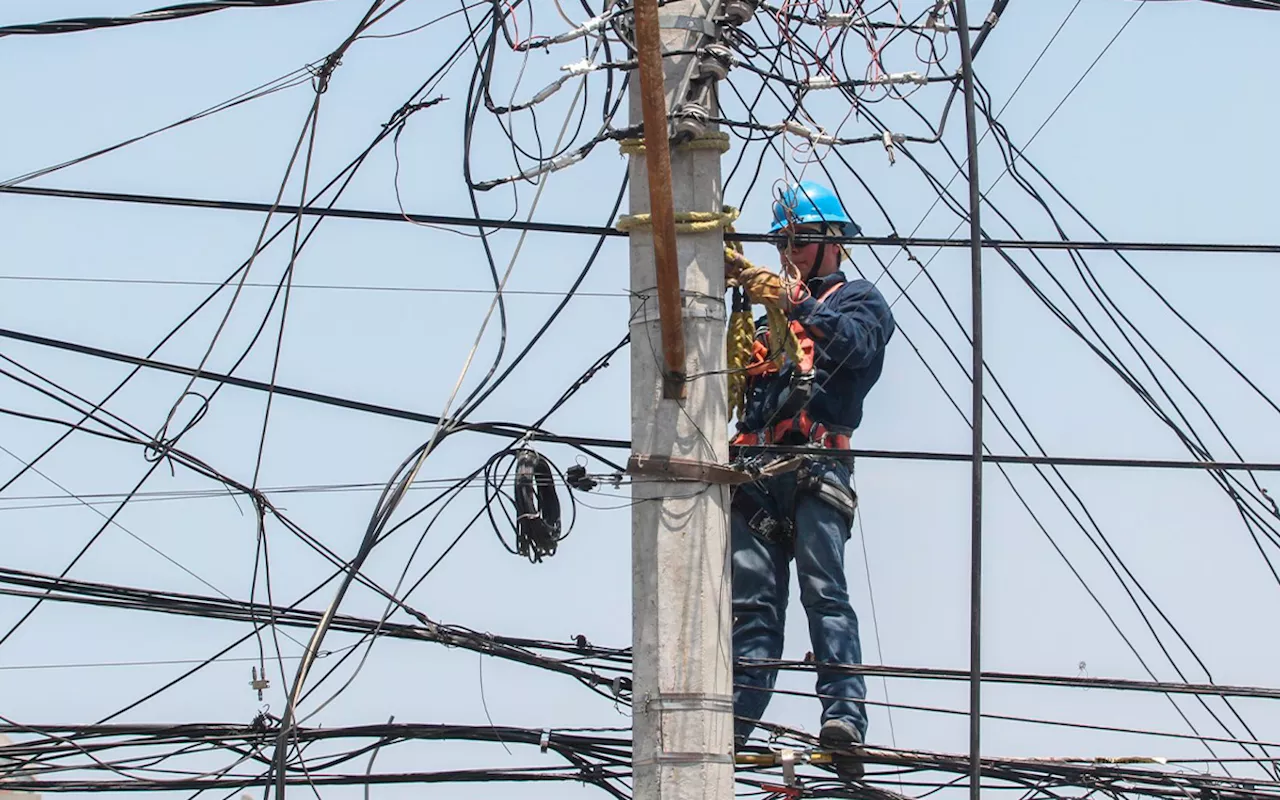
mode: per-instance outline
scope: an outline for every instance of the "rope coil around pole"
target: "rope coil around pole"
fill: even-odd
[[[674,213],[676,233],[706,233],[721,229],[729,229],[740,213],[735,209],[727,207],[723,210],[718,212],[695,211]],[[620,216],[616,225],[617,230],[626,233],[653,228],[653,221],[650,213]]]
[[[730,137],[728,133],[722,132],[708,132],[680,143],[672,143],[672,150],[713,150],[722,154],[730,150]],[[643,138],[628,138],[619,140],[619,148],[620,154],[626,156],[645,154],[645,144]]]

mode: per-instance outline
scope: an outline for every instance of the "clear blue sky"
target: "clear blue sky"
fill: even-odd
[[[1147,4],[1026,152],[1113,240],[1275,242],[1273,133],[1280,115],[1267,89],[1280,15],[1188,2]],[[322,58],[350,31],[368,3],[333,0],[277,10],[238,10],[117,30],[0,40],[0,181],[147,132]],[[421,291],[299,287],[290,299],[279,382],[433,414],[442,409],[491,298],[483,252],[473,237],[404,223],[327,220],[298,262],[295,281],[306,286],[411,287]],[[0,314],[4,327],[143,355],[209,291],[205,286],[28,280],[55,277],[220,282],[250,253],[262,223],[260,215],[0,195]],[[1068,468],[1066,474],[1111,542],[1223,683],[1272,684],[1279,650],[1266,622],[1280,594],[1233,506],[1205,474]],[[862,460],[856,473],[863,514],[846,554],[868,662],[962,668],[968,663],[968,465]],[[576,529],[553,559],[536,567],[507,554],[482,522],[411,599],[434,618],[496,633],[630,643],[629,517],[625,490],[586,497]],[[1058,455],[1186,457],[1174,436],[989,252],[986,272],[988,361],[1047,451]],[[994,670],[1143,678],[1145,674],[993,467],[988,475],[985,657]],[[37,180],[34,185],[270,202],[314,96],[305,84]],[[205,593],[213,590],[132,538],[135,534],[229,596],[248,597],[256,535],[249,506],[224,498],[132,503],[70,575],[132,586]],[[963,335],[923,277],[894,306],[903,335],[897,337],[857,438],[863,448],[964,451],[970,432],[922,363],[966,406],[969,384],[924,320],[931,320],[967,363]],[[0,501],[5,565],[57,574],[103,519],[75,501],[29,499],[129,491],[149,466],[137,448],[78,436],[7,491]],[[1280,393],[1273,305],[1280,287],[1275,256],[1134,254],[1133,263],[1270,396]],[[405,37],[359,41],[343,60],[321,105],[313,175],[326,181],[361,149],[463,36],[460,16]],[[0,667],[205,658],[244,632],[237,624],[49,604],[0,649]],[[278,399],[268,428],[261,486],[381,482],[431,430],[426,426]],[[387,720],[484,723],[478,656],[429,646],[380,641],[352,686],[312,721],[334,726]],[[612,240],[556,326],[476,418],[531,422],[626,329],[627,248]],[[1105,288],[1213,412],[1248,460],[1280,460],[1275,412],[1225,369],[1109,254],[1089,258]],[[182,665],[9,670],[0,684],[0,714],[30,723],[92,721],[180,674]],[[400,139],[399,186],[407,211],[469,214],[459,158],[472,53],[439,88],[447,102],[413,116]],[[1129,0],[1085,0],[1002,117],[1015,143],[1025,144],[1139,5]],[[484,699],[495,723],[524,726],[628,725],[626,716],[569,680],[490,660],[483,666]],[[1162,696],[990,687],[986,709],[997,713],[1186,732]],[[1033,471],[1017,466],[1008,473],[1066,553],[1163,679],[1176,679],[1102,560]],[[978,72],[1000,108],[1074,5],[1074,0],[1014,0],[979,58]],[[127,715],[132,721],[249,721],[258,709],[247,660],[219,663]],[[1203,754],[1192,742],[988,722],[985,750],[995,755]],[[227,387],[182,446],[243,482],[253,475],[264,397]],[[536,219],[603,225],[626,166],[613,144],[601,144],[584,162],[550,177]],[[547,424],[561,433],[626,437],[629,422],[626,350]],[[906,234],[922,219],[935,194],[904,155],[891,167],[878,143],[842,151]],[[279,494],[290,516],[338,553],[354,553],[376,492]],[[552,293],[566,289],[589,254],[590,238],[530,234],[507,288]],[[126,373],[123,366],[5,341],[0,353],[96,400]],[[872,738],[884,745],[963,751],[965,718],[899,711],[873,709]],[[383,753],[378,769],[540,764],[536,752],[417,744]],[[276,525],[270,539],[276,602],[291,602],[328,573],[321,559]],[[108,408],[147,431],[158,430],[186,379],[143,373]],[[579,43],[532,56],[517,87],[518,56],[502,49],[495,98],[527,98],[584,54]],[[142,10],[141,2],[9,0],[0,10],[0,24]],[[385,145],[366,164],[341,205],[394,211],[394,158]],[[0,480],[57,436],[51,426],[0,417]],[[480,465],[501,440],[457,436],[428,461],[423,479],[458,477]],[[248,288],[209,364],[224,371],[254,331],[271,292]],[[483,493],[472,487],[436,522],[410,572],[416,578],[479,507]],[[1006,177],[989,194],[1029,239],[1055,235],[1034,202]],[[509,145],[483,113],[471,161],[478,179],[516,173]],[[509,358],[539,326],[558,298],[514,292],[509,298]],[[899,680],[887,687],[892,702],[965,708],[964,686]],[[962,321],[969,315],[966,254],[941,253],[929,269]],[[771,183],[785,175],[782,160],[770,153],[744,205],[739,230],[764,230]],[[207,346],[226,301],[161,350],[161,359],[195,364]],[[891,230],[846,166],[825,158],[868,235]],[[410,530],[375,550],[367,571],[387,586],[394,583],[420,531]],[[481,196],[485,216],[527,215],[536,189],[528,184]],[[419,0],[395,10],[374,33],[406,31],[456,6]],[[0,379],[0,405],[33,413],[66,413],[18,383]],[[817,701],[778,697],[769,718],[816,730]],[[542,141],[553,142],[576,88],[571,82],[538,113]],[[1262,740],[1280,738],[1280,713],[1265,704],[1239,704]],[[214,488],[212,483],[162,467],[142,492]],[[586,788],[475,786],[469,797],[588,792]],[[786,656],[801,658],[809,646],[798,601],[790,614]],[[888,101],[872,108],[900,132],[921,133],[921,121]],[[272,248],[255,266],[250,281],[278,281],[288,250]],[[848,106],[822,95],[809,106],[830,129],[844,121]],[[538,0],[533,30],[551,35],[567,27],[551,3]],[[1080,298],[1087,295],[1069,260],[1059,252],[1044,261]],[[465,385],[474,387],[497,347],[496,325],[487,333]],[[922,235],[950,236],[958,220],[940,207],[919,228]],[[864,248],[853,258],[894,300],[900,293]],[[954,170],[936,145],[911,150],[946,182]],[[372,594],[354,589],[343,611],[374,616],[383,608]],[[593,76],[583,142],[598,126],[603,75]],[[271,341],[262,343],[238,374],[269,376]],[[889,72],[922,68],[909,46],[886,52]],[[1001,173],[992,139],[981,152],[984,188]],[[944,89],[931,85],[914,98],[935,121]],[[519,238],[509,231],[492,240],[502,270]],[[963,129],[958,105],[945,139],[961,153]],[[727,200],[742,203],[750,170],[729,182]],[[890,270],[905,285],[919,269],[900,256]],[[843,136],[879,132],[857,116],[844,122]],[[277,714],[285,702],[277,670],[266,700]],[[991,449],[1012,453],[1011,440],[989,422]],[[781,106],[770,100],[757,109],[763,123],[781,122]],[[1183,704],[1204,733],[1221,735],[1202,710]],[[16,620],[27,604],[3,599],[0,622]],[[859,77],[867,55],[851,45],[846,61]],[[562,469],[574,462],[570,450],[546,448]],[[792,674],[780,685],[806,691],[810,678]],[[1049,287],[1045,273],[1019,252],[1034,280]],[[1004,238],[1011,231],[988,214],[989,231]],[[752,245],[748,255],[768,263],[771,249]],[[1215,456],[1231,457],[1220,437],[1209,439]],[[727,117],[746,114],[725,92]],[[885,700],[885,685],[871,681],[871,699]],[[1213,431],[1197,409],[1196,430]],[[1068,234],[1091,236],[1073,219]]]

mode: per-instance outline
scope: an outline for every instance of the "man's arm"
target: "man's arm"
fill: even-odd
[[[848,283],[822,304],[810,296],[793,307],[790,316],[801,323],[819,346],[826,358],[855,369],[867,366],[887,344],[895,329],[892,313],[885,298],[870,281],[858,280]]]

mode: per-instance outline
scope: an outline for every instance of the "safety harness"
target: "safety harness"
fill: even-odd
[[[741,431],[732,441],[733,446],[770,444],[800,446],[817,446],[833,450],[850,450],[851,442],[849,432],[837,430],[813,420],[806,409],[812,397],[815,372],[815,343],[802,324],[791,320],[790,331],[799,342],[799,360],[794,363],[786,398],[772,418],[777,421],[758,431]],[[794,514],[784,514],[762,502],[759,491],[742,487],[734,489],[732,503],[735,512],[743,514],[754,534],[789,553],[793,552],[795,531]],[[795,494],[810,493],[839,510],[851,524],[856,511],[857,497],[852,490],[825,479],[824,473],[805,460],[795,474]],[[768,326],[758,332],[753,345],[752,360],[746,371],[750,382],[779,373],[781,368],[776,357],[771,356],[772,351]],[[837,282],[815,299],[820,304],[835,293],[845,283]]]
[[[799,358],[793,369],[785,399],[762,431],[740,431],[732,440],[731,445],[755,445],[770,444],[803,446],[811,444],[826,448],[848,450],[851,446],[850,431],[836,429],[811,419],[806,409],[813,395],[815,372],[815,343],[803,325],[794,320],[789,323],[791,332],[799,342]],[[767,328],[759,331],[753,344],[752,359],[746,370],[749,382],[781,372],[778,359],[772,356],[773,350],[769,332]],[[815,301],[821,304],[842,287],[845,282],[837,282],[825,290]]]

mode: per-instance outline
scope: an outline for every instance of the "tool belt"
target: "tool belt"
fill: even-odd
[[[743,515],[751,532],[756,536],[782,549],[789,556],[794,553],[795,525],[794,515],[781,516],[776,513],[777,497],[767,498],[762,502],[761,496],[745,487],[735,487],[732,497],[732,507],[734,511]],[[841,488],[835,483],[824,479],[822,472],[815,472],[807,461],[797,472],[794,487],[795,494],[810,494],[838,511],[845,519],[848,525],[852,524],[857,507],[857,494],[847,487]]]
[[[797,446],[814,445],[824,448],[838,450],[851,450],[851,438],[849,434],[835,430],[822,423],[813,421],[806,411],[801,410],[796,416],[784,420],[762,431],[754,432],[739,432],[729,444],[737,446],[766,445],[782,445]]]

